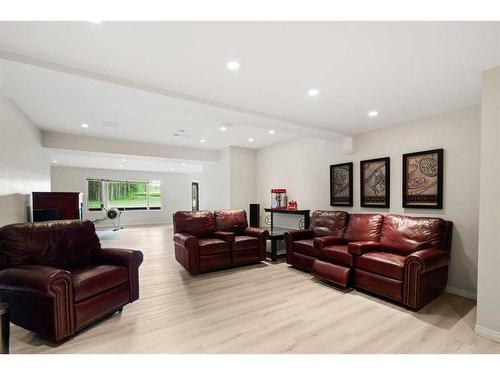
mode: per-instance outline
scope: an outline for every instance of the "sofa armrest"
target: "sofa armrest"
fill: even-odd
[[[198,244],[198,238],[192,235],[184,233],[175,233],[173,237],[174,242],[184,246],[187,248]]]
[[[345,244],[346,242],[342,237],[332,236],[326,236],[322,237],[318,237],[314,238],[313,244],[316,249],[321,249],[327,246],[342,244]]]
[[[0,272],[0,289],[23,292],[34,293],[41,293],[51,295],[55,295],[53,287],[54,283],[62,280],[72,287],[72,275],[67,271],[53,267],[34,265],[26,265],[12,268],[8,268]]]
[[[369,252],[379,251],[381,247],[380,243],[379,242],[371,241],[364,241],[362,242],[349,242],[348,245],[348,251],[350,254],[357,255],[362,255]]]
[[[449,256],[445,250],[434,248],[427,248],[429,249],[420,250],[410,254],[406,257],[405,262],[405,268],[407,268],[409,264],[413,262],[417,262],[420,266],[419,271],[421,273],[426,273],[445,266],[448,266],[450,261]]]
[[[178,262],[187,270],[192,274],[198,274],[200,271],[200,259],[198,242],[198,238],[192,235],[185,233],[175,233],[173,237],[175,257]]]
[[[94,253],[94,264],[106,264],[124,267],[128,268],[129,280],[129,303],[139,299],[139,268],[143,261],[143,253],[137,250],[113,248],[104,248]]]
[[[269,235],[269,231],[265,229],[249,227],[246,227],[244,233],[245,235],[256,238],[259,240],[259,252],[260,260],[263,261],[266,259],[266,246]]]
[[[212,236],[215,238],[225,241],[230,242],[234,242],[235,240],[235,235],[233,232],[219,231],[215,231]]]

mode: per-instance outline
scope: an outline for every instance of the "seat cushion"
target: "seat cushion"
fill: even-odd
[[[382,252],[371,252],[355,258],[355,266],[360,269],[391,278],[399,280],[403,280],[403,273],[405,257],[397,254]]]
[[[111,265],[92,265],[71,271],[73,279],[74,298],[75,302],[79,302],[91,297],[95,296],[101,293],[128,282],[128,271],[126,267],[123,267]]]
[[[226,253],[230,252],[231,248],[231,243],[219,239],[211,238],[204,238],[198,240],[199,248],[200,255],[210,255],[217,254]]]
[[[233,251],[247,250],[250,249],[259,249],[259,241],[257,238],[248,236],[235,236],[235,240],[233,244]]]
[[[318,258],[322,260],[327,262],[345,266],[353,266],[354,264],[353,256],[348,251],[348,245],[331,245],[333,246],[328,246],[319,250]]]
[[[293,251],[300,254],[306,255],[312,257],[317,257],[318,255],[318,250],[314,247],[313,243],[313,239],[305,239],[303,240],[294,241],[293,244]]]

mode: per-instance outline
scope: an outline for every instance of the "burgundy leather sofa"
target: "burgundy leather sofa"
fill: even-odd
[[[92,221],[63,220],[30,224],[12,224],[0,228],[0,302],[9,303],[12,322],[53,342],[57,342],[73,335],[81,329],[114,312],[121,310],[123,306],[139,299],[139,282],[138,269],[143,260],[143,254],[139,251],[120,249],[102,249]]]
[[[218,210],[214,211],[178,211],[173,215],[174,229],[174,244],[176,260],[187,270],[192,274],[196,274],[216,270],[255,263],[265,260],[266,242],[269,234],[267,230],[248,227],[247,219],[245,210]]]
[[[417,310],[440,294],[446,286],[450,254],[452,231],[452,222],[439,218],[370,214],[348,214],[342,211],[318,211],[313,213],[313,225],[310,230],[292,231],[285,234],[288,263],[311,272],[313,275],[343,287],[350,285],[385,297]]]

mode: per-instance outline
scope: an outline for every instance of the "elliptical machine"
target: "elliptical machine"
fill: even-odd
[[[95,224],[103,222],[107,220],[111,220],[111,223],[112,221],[114,227],[113,231],[117,231],[123,229],[123,226],[120,225],[120,219],[121,213],[119,209],[115,208],[108,208],[110,209],[105,208],[103,204],[100,205],[101,209],[105,211],[106,215],[102,218],[94,220],[93,223]]]

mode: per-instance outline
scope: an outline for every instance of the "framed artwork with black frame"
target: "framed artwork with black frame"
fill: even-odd
[[[380,158],[360,161],[360,207],[373,207],[386,208],[390,207],[390,157]]]
[[[403,154],[403,200],[402,204],[404,208],[425,208],[442,209],[443,205],[443,149],[432,150]]]
[[[330,206],[353,206],[353,163],[351,162],[339,164],[330,165]]]

